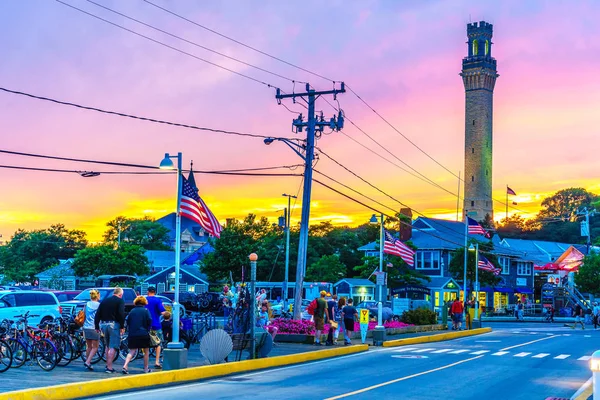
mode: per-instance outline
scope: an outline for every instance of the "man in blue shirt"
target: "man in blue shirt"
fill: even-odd
[[[163,305],[161,300],[155,296],[156,292],[155,287],[149,287],[147,297],[148,304],[146,306],[152,318],[151,330],[150,335],[156,335],[163,343],[163,337],[161,325],[160,318],[166,311]],[[160,363],[161,346],[160,345],[156,347],[156,356],[155,369],[162,369],[162,365]]]

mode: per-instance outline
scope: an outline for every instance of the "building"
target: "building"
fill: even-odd
[[[493,126],[493,92],[498,75],[496,71],[496,61],[492,56],[492,43],[493,25],[483,21],[467,24],[468,48],[468,56],[463,58],[461,76],[464,84],[466,101],[465,108],[465,143],[464,206],[463,210],[468,211],[470,216],[478,221],[482,220],[488,215],[493,218],[492,182]]]
[[[341,297],[352,298],[356,304],[365,301],[375,300],[375,291],[376,285],[371,281],[367,279],[353,278],[344,278],[333,285],[338,296]]]

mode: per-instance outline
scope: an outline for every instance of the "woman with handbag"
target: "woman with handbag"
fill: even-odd
[[[135,308],[128,314],[126,319],[128,330],[128,345],[129,351],[122,369],[122,374],[128,374],[128,366],[130,362],[135,355],[138,349],[143,352],[144,373],[152,372],[149,368],[149,347],[155,347],[151,341],[150,332],[152,321],[150,313],[145,306],[147,305],[147,299],[143,296],[137,296],[134,301]]]
[[[93,288],[89,293],[90,295],[90,301],[87,302],[84,308],[77,317],[75,323],[83,328],[84,337],[86,341],[86,360],[84,363],[85,368],[90,371],[94,371],[91,365],[91,361],[96,354],[99,347],[100,333],[96,330],[94,321],[96,313],[100,304],[99,300],[100,296],[99,292]],[[81,313],[83,313],[83,318],[80,317]],[[82,323],[78,321],[82,319]]]

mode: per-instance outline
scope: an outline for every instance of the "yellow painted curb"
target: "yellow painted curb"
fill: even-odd
[[[492,329],[488,327],[489,328],[483,328],[461,331],[450,332],[439,334],[429,335],[403,339],[392,340],[383,342],[383,347],[392,347],[425,343],[436,342],[471,336],[492,332]]]
[[[135,389],[148,388],[160,385],[176,384],[210,378],[245,372],[306,362],[356,353],[368,351],[369,345],[356,345],[331,349],[260,359],[197,367],[171,371],[154,372],[150,374],[144,374],[74,383],[9,392],[0,393],[0,400],[14,400],[71,399],[82,398]]]

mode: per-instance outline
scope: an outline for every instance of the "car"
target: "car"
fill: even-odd
[[[198,311],[198,304],[197,297],[194,293],[188,292],[179,292],[179,303],[184,306],[186,310],[193,311]],[[170,291],[160,293],[160,296],[167,298],[173,303],[174,302],[175,292]]]
[[[85,305],[90,299],[90,291],[94,289],[98,291],[100,295],[100,301],[112,295],[115,287],[99,287],[101,288],[91,288],[83,291],[73,298],[73,300],[65,301],[61,302],[60,304],[62,308],[62,316],[67,317],[71,316],[72,317],[76,316],[79,312],[84,309]],[[128,314],[134,307],[133,301],[138,296],[134,289],[130,288],[123,288],[123,299],[125,303],[125,313]]]
[[[48,292],[52,292],[56,296],[59,301],[59,302],[63,302],[67,301],[72,300],[79,294],[81,293],[81,290],[63,291],[47,289],[38,289],[39,291]]]
[[[23,290],[20,287],[16,286],[0,286],[0,291],[6,291]]]
[[[370,318],[377,318],[378,312],[378,301],[364,301],[355,306],[356,309],[363,309],[365,308],[369,310],[369,314]],[[392,303],[389,301],[384,301],[382,311],[384,321],[390,320],[394,318],[392,307]]]
[[[19,319],[18,315],[22,315],[29,311],[31,316],[27,324],[36,325],[50,321],[61,316],[62,310],[59,301],[53,293],[28,290],[20,290],[18,291],[0,291],[0,320],[7,319],[15,321]]]

